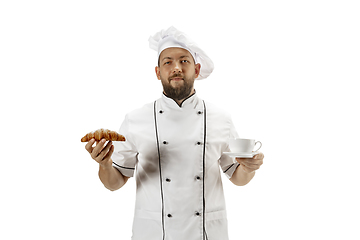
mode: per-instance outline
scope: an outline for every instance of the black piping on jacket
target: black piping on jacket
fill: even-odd
[[[165,238],[165,231],[164,220],[165,216],[164,203],[163,184],[162,182],[161,161],[158,130],[156,105],[157,101],[155,101],[154,104],[154,117],[155,131],[157,147],[159,166],[159,172],[161,196],[162,212],[161,217],[162,215],[161,223],[162,221],[162,229],[163,235],[162,240],[166,239]],[[207,130],[206,125],[206,108],[205,101],[203,101],[204,111],[204,133],[203,154],[203,175],[202,179],[203,183],[203,215],[202,213],[203,221],[203,240],[208,240],[208,239],[206,231],[206,221],[205,217],[206,213],[205,202],[205,174],[206,146],[206,134]]]

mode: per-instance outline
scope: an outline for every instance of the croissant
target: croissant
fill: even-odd
[[[105,139],[108,141],[125,141],[125,137],[122,135],[117,133],[117,132],[106,129],[98,129],[98,130],[86,134],[81,140],[81,142],[87,142],[93,138],[97,141],[99,141],[104,138]]]

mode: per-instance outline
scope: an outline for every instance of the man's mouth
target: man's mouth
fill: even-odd
[[[179,81],[183,80],[183,78],[177,77],[169,79],[175,81]]]

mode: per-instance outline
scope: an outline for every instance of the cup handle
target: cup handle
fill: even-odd
[[[260,141],[256,141],[258,142],[255,142],[255,146],[257,143],[260,143],[260,147],[256,150],[254,152],[258,151],[262,146],[262,143]]]

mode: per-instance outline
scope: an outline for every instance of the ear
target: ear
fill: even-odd
[[[198,63],[195,65],[195,78],[197,78],[198,77],[200,73],[201,65],[202,64]]]
[[[160,68],[157,66],[156,65],[155,70],[156,74],[159,81],[161,79],[160,76]]]

